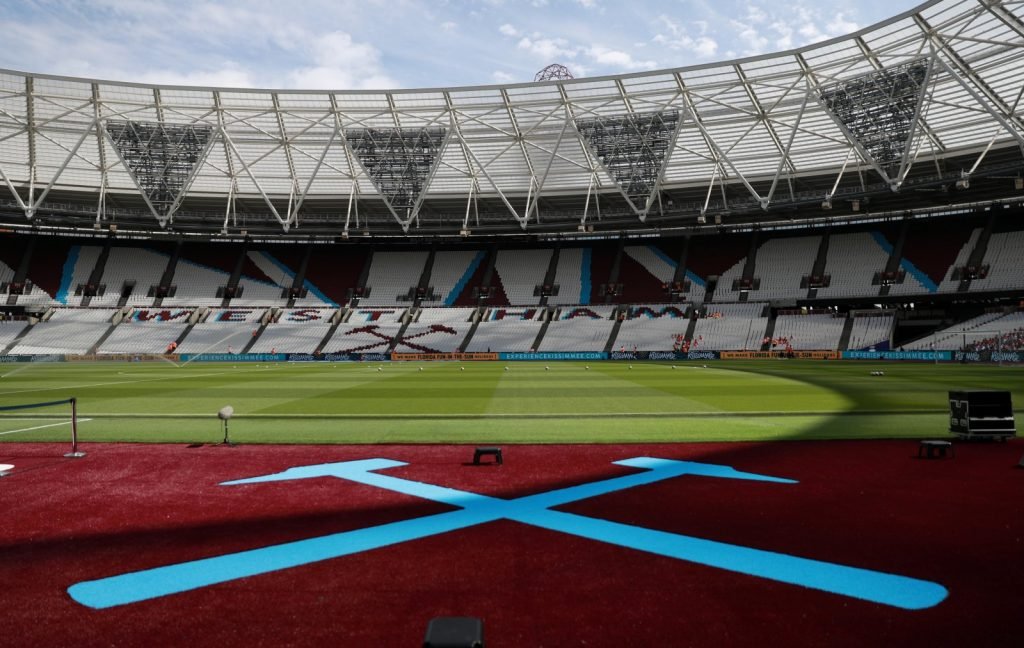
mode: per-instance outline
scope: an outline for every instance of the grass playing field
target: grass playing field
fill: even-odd
[[[231,364],[195,363],[180,367],[169,363],[46,363],[0,366],[0,406],[78,398],[80,441],[216,442],[223,438],[217,410],[232,405],[231,440],[242,443],[517,443],[691,441],[802,438],[862,438],[943,436],[947,431],[948,389],[1010,389],[1017,407],[1024,403],[1024,368],[968,365],[844,363],[821,361],[734,361],[717,363],[535,363]],[[0,412],[0,441],[61,441],[70,439],[67,405],[43,409]]]

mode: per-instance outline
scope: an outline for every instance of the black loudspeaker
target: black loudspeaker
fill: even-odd
[[[437,617],[429,621],[424,641],[423,648],[484,648],[483,629],[483,620],[471,617]]]

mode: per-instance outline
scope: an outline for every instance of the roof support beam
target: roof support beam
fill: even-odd
[[[37,130],[34,107],[34,78],[28,75],[25,80],[26,119],[28,138],[29,189],[28,196],[28,203],[32,204],[34,199],[36,176],[36,165],[37,161],[36,152],[36,136]],[[31,218],[27,211],[27,215]]]
[[[96,222],[99,223],[105,214],[105,205],[106,191],[108,183],[108,165],[107,167],[103,135],[98,127],[96,130],[96,142],[100,165],[101,178],[98,198],[97,203]],[[101,119],[101,104],[99,94],[99,88],[97,83],[92,83],[91,85],[93,112],[94,120],[99,124]]]
[[[238,192],[238,188],[237,177],[226,136],[222,138],[223,152],[225,157],[227,170],[229,179],[229,188],[227,200],[227,211],[235,212],[234,198]],[[223,134],[227,133],[224,117],[224,112],[219,91],[213,91],[213,98],[217,122],[219,131]]]
[[[37,210],[71,161],[76,155],[79,149],[90,134],[93,128],[98,128],[98,122],[94,120],[85,128],[74,146],[65,158],[63,162],[37,199],[33,201],[30,194],[30,202],[25,210],[26,216],[29,220],[33,219]]]
[[[1024,131],[1024,123],[1019,116],[1013,114],[1006,102],[982,79],[977,74],[970,65],[949,43],[941,34],[937,33],[925,19],[919,14],[914,14],[914,20],[934,49],[949,57],[961,74],[971,80],[981,93],[1003,116],[1000,122],[1011,121],[1017,130]],[[952,67],[939,57],[936,57],[948,72]],[[956,80],[966,88],[959,75],[955,75]],[[969,90],[976,99],[979,93]]]
[[[257,190],[261,195],[270,212],[282,227],[286,233],[289,231],[290,225],[289,221],[282,218],[256,177],[250,168],[250,166],[243,158],[229,135],[226,131],[221,130],[220,133],[230,150],[238,159],[242,167],[242,169],[253,183]]]
[[[772,184],[767,196],[768,204],[772,201],[785,164],[789,162],[790,169],[795,172],[795,170],[790,159],[789,154],[808,104],[810,97],[810,92],[806,92],[801,107],[791,131],[789,139],[781,156],[779,162]]]
[[[1001,110],[997,110],[990,103],[991,99],[988,95],[984,97],[961,77],[953,68],[937,54],[934,58],[950,77],[956,81],[1013,137],[1024,152],[1024,136],[1015,126],[1020,120],[1006,117]],[[1011,116],[1013,111],[1007,110]]]
[[[291,144],[286,129],[280,106],[278,93],[271,94],[273,109],[279,129],[281,145],[282,145],[289,174],[291,180],[290,185],[290,194],[294,194],[297,188],[296,186],[298,181],[291,149]],[[291,223],[298,225],[298,210],[301,205],[301,199],[292,210],[291,204],[287,215],[287,220]],[[309,183],[312,184],[312,177]]]
[[[739,179],[754,199],[761,205],[762,209],[766,208],[768,203],[767,199],[760,196],[757,192],[733,163],[719,148],[699,117],[689,89],[683,81],[680,73],[676,72],[674,76],[678,87],[682,95],[687,112],[691,115],[692,121],[700,132],[717,166],[716,171],[722,171],[723,189],[725,178],[723,164],[728,166]]]
[[[522,230],[526,230],[530,215],[529,208],[529,197],[527,203],[527,211],[521,216],[487,171],[486,166],[481,164],[464,137],[460,123],[457,118],[457,112],[454,107],[450,94],[446,92],[444,95],[450,121],[449,137],[453,134],[458,139],[472,183],[470,190],[471,196],[474,185],[479,191],[479,184],[478,173],[483,175],[488,182],[497,193],[502,202],[519,225]],[[531,192],[534,184],[531,180]]]

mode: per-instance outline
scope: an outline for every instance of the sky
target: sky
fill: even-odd
[[[789,49],[849,33],[918,6],[917,0],[597,0],[0,0],[0,68],[28,72],[169,85],[302,89],[378,89],[461,86],[532,81],[535,73],[552,62],[566,65],[577,78],[692,65]]]

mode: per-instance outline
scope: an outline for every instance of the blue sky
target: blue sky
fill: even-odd
[[[915,0],[700,0],[223,0],[0,0],[0,32],[4,35],[0,67],[22,71],[150,83],[239,87],[337,89],[433,87],[531,81],[535,72],[552,62],[564,63],[579,77],[690,65],[786,49],[845,34],[918,6]]]

